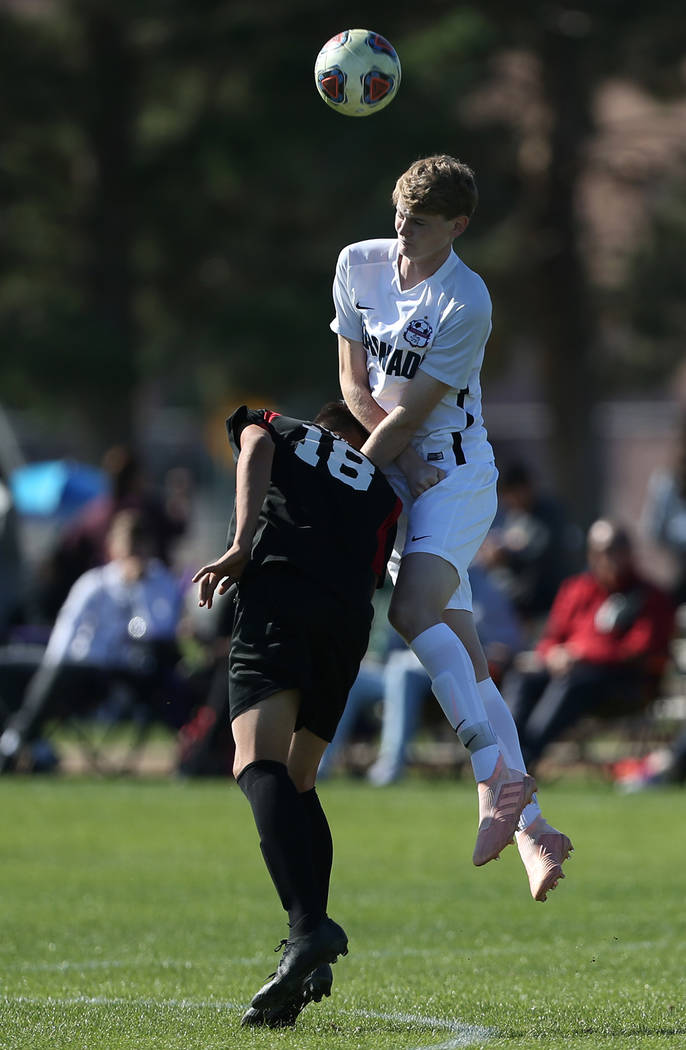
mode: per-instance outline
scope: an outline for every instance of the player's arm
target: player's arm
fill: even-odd
[[[339,335],[338,339],[339,357],[339,381],[344,400],[352,413],[370,433],[386,418],[386,413],[374,399],[370,391],[365,349],[360,341],[349,340]]]
[[[399,403],[378,425],[362,447],[361,452],[382,468],[397,459],[407,449],[412,438],[420,426],[444,396],[452,387],[419,370],[410,382],[405,385]],[[444,473],[438,468],[431,468],[443,477]]]
[[[233,543],[224,555],[199,570],[192,579],[199,584],[198,595],[199,605],[211,608],[213,596],[218,587],[220,595],[227,591],[235,579],[239,578],[248,562],[261,509],[269,487],[274,454],[274,443],[268,431],[257,425],[251,423],[242,430],[240,437],[240,453],[237,460],[235,509],[236,527]]]
[[[371,434],[387,417],[387,414],[374,399],[370,392],[366,359],[366,352],[361,342],[349,340],[339,335],[338,339],[339,353],[339,380],[344,399],[353,414]],[[412,495],[416,498],[419,494],[442,478],[444,474],[440,471],[440,477],[436,477],[437,468],[429,466],[409,442],[408,438],[408,443],[394,458],[397,465],[407,477]]]

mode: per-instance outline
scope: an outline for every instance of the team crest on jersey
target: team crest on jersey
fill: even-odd
[[[413,319],[405,330],[403,334],[404,339],[413,347],[423,348],[427,346],[433,331],[432,327],[425,319]]]

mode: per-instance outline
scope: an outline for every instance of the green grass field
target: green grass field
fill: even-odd
[[[233,783],[71,779],[5,778],[2,782],[0,1047],[21,1050],[257,1050],[406,1050],[459,1048],[654,1048],[686,1046],[686,962],[684,950],[684,832],[686,793],[664,791],[621,797],[605,784],[550,785],[542,795],[548,817],[569,832],[576,846],[568,877],[543,905],[532,902],[515,848],[481,870],[470,864],[477,813],[475,791],[466,781],[413,781],[383,791],[340,779],[320,788],[334,832],[336,855],[330,912],[350,934],[350,954],[336,964],[333,997],[307,1008],[292,1031],[240,1030],[239,1021],[246,1004],[279,959],[271,951],[285,933],[285,919],[261,862],[248,805]]]

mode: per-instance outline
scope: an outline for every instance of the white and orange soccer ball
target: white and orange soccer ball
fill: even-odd
[[[349,29],[337,34],[324,44],[317,57],[314,71],[316,87],[321,97],[331,108],[344,115],[358,117],[371,115],[385,108],[396,95],[401,79],[401,67],[397,53],[390,43],[380,34],[364,29]]]

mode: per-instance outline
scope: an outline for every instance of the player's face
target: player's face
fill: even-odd
[[[396,206],[395,227],[399,242],[401,255],[412,262],[422,262],[435,259],[447,258],[454,239],[464,231],[468,221],[465,216],[449,219],[439,215],[411,211],[400,200]]]

